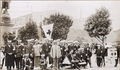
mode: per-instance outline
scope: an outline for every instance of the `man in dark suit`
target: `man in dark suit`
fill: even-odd
[[[21,45],[21,40],[18,40],[17,44],[15,48],[15,53],[16,65],[17,70],[21,69],[22,67],[22,57],[23,53],[22,55],[23,45]]]
[[[84,49],[85,59],[88,64],[89,62],[89,66],[92,67],[91,64],[91,59],[92,53],[88,43],[87,43]]]
[[[45,54],[45,58],[46,60],[49,52],[49,46],[51,46],[47,43],[47,39],[46,41],[44,41],[42,46],[41,47],[42,49],[41,54]]]
[[[27,44],[24,48],[24,52],[25,54],[29,54],[29,58],[30,58],[32,62],[32,66],[31,69],[34,69],[34,53],[33,44],[32,44],[30,39],[29,41],[28,39]]]
[[[117,57],[115,60],[115,64],[114,67],[117,67],[119,56],[119,47],[118,46],[114,47],[117,49],[117,55],[116,53]]]
[[[97,45],[97,49],[95,53],[96,53],[97,61],[98,68],[99,67],[101,67],[101,64],[102,62],[105,67],[105,57],[104,59],[105,55],[105,48],[102,48],[102,45]]]

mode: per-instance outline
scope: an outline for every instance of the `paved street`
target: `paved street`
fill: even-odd
[[[91,68],[90,69],[89,64],[86,69],[82,68],[80,69],[83,70],[120,70],[120,65],[119,65],[116,67],[114,67],[114,61],[109,61],[111,60],[108,61],[107,57],[106,59],[106,66],[104,67],[97,67],[95,57],[95,55],[92,55],[92,61],[91,59],[92,65],[93,68]],[[78,70],[76,69],[70,69],[66,67],[61,69],[62,70]],[[41,70],[39,69],[41,68],[37,67],[33,70]],[[5,67],[1,70],[6,70],[6,67]]]

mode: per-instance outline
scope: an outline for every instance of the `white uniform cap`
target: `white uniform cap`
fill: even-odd
[[[21,42],[23,40],[18,40],[16,41]]]
[[[10,40],[6,41],[9,42],[13,42]]]
[[[46,55],[44,54],[40,55],[43,57]]]
[[[29,54],[25,54],[25,56],[29,56]]]

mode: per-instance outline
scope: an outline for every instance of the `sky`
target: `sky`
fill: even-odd
[[[93,14],[95,13],[96,9],[98,9],[102,7],[106,7],[106,9],[108,9],[110,14],[110,18],[112,21],[112,26],[113,30],[115,30],[120,29],[120,1],[11,1],[10,6],[9,12],[12,19],[13,18],[14,18],[28,14],[33,12],[46,11],[54,10],[62,12],[62,13],[70,16],[74,18],[75,19],[83,18],[88,19],[86,18]]]

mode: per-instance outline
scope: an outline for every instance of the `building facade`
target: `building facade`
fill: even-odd
[[[16,38],[18,35],[18,31],[21,27],[25,26],[27,22],[31,19],[36,23],[38,31],[39,40],[43,40],[42,33],[41,32],[40,25],[42,24],[43,20],[45,17],[48,17],[52,14],[59,13],[61,12],[55,11],[42,11],[40,12],[36,12],[32,13],[22,16],[12,19],[11,22],[14,24],[13,29],[16,34]]]

